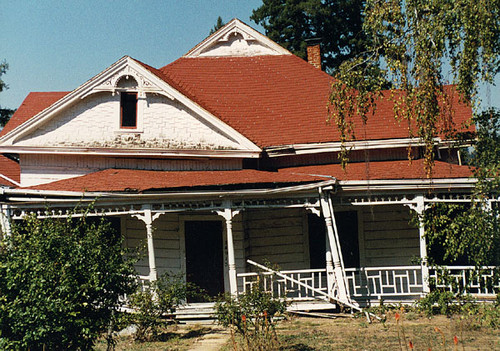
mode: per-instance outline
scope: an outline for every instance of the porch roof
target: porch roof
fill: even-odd
[[[248,188],[252,186],[262,186],[321,182],[330,179],[337,179],[343,181],[368,180],[393,180],[426,179],[423,160],[414,160],[411,164],[408,160],[388,161],[349,164],[345,172],[339,164],[307,166],[287,168],[276,171],[262,171],[249,169],[228,171],[154,171],[119,169],[109,169],[81,176],[26,188],[37,190],[88,192],[118,192],[139,193],[157,190],[172,190],[186,188],[230,187]],[[471,169],[467,166],[462,166],[436,161],[433,171],[433,179],[467,178],[471,176]]]
[[[18,163],[4,156],[0,155],[0,186],[6,186],[13,187],[18,186],[14,182],[20,182],[20,167]]]

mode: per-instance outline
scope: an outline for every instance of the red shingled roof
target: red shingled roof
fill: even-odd
[[[16,182],[20,182],[20,167],[18,163],[4,156],[0,155],[0,174]],[[13,183],[8,181],[2,177],[0,177],[0,185],[13,186],[17,186]]]
[[[100,192],[119,192],[128,191],[141,192],[150,190],[213,186],[282,183],[307,183],[328,180],[330,176],[342,180],[378,180],[401,179],[425,179],[425,173],[422,160],[415,160],[410,165],[409,161],[387,161],[366,163],[353,163],[348,165],[346,172],[337,164],[299,167],[281,169],[276,172],[259,171],[250,169],[231,171],[149,171],[141,170],[109,169],[82,176],[31,187],[29,189],[46,190]],[[454,165],[436,161],[433,178],[465,178],[471,175],[469,167]]]
[[[329,95],[332,77],[321,71],[294,55],[277,55],[272,56],[238,57],[215,57],[181,58],[160,69],[166,81],[261,147],[295,144],[340,141],[338,129],[327,125],[327,99]],[[400,138],[408,138],[408,124],[395,122],[391,97],[378,101],[375,116],[369,118],[367,125],[363,126],[359,117],[355,119],[357,127],[356,138],[370,140]],[[454,121],[457,126],[468,120],[472,114],[471,108],[459,102],[458,94],[453,94],[452,106],[455,112]],[[158,75],[158,70],[151,71]]]
[[[259,146],[264,147],[294,144],[340,141],[338,129],[327,125],[327,114],[326,103],[330,91],[331,77],[294,55],[274,55],[272,56],[238,57],[215,57],[181,58],[159,70],[138,61],[141,65],[232,127]],[[358,139],[378,140],[408,137],[408,126],[406,122],[398,123],[393,116],[393,105],[389,97],[378,102],[375,116],[370,118],[364,127],[360,119],[356,118],[357,131],[356,135]],[[50,93],[30,93],[0,134],[2,136],[63,97],[68,92],[54,92]],[[454,94],[452,105],[455,111],[454,122],[458,127],[472,116],[471,108],[459,102],[458,94]]]
[[[31,92],[25,99],[6,125],[0,132],[0,137],[4,135],[40,112],[47,108],[54,103],[69,93],[67,92]]]

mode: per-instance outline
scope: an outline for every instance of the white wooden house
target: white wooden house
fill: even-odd
[[[340,146],[338,130],[326,122],[331,77],[306,61],[301,60],[236,18],[177,60],[157,70],[127,55],[71,92],[30,93],[0,135],[0,152],[10,159],[1,159],[0,199],[3,231],[9,234],[9,221],[19,219],[32,210],[43,216],[62,216],[78,202],[95,202],[95,215],[109,216],[129,247],[147,246],[147,257],[136,266],[141,278],[154,281],[164,271],[180,272],[213,295],[223,292],[238,294],[256,282],[256,264],[270,263],[279,268],[280,275],[267,275],[267,288],[296,299],[333,297],[343,302],[406,301],[429,292],[429,277],[437,273],[425,264],[427,252],[423,228],[408,223],[414,213],[420,213],[427,204],[438,201],[466,201],[474,184],[469,168],[460,164],[460,155],[444,137],[435,139],[438,155],[431,180],[425,177],[419,140],[408,138],[408,125],[393,120],[391,94],[380,100],[375,114],[365,126],[358,122],[357,140],[351,143],[351,161],[345,172],[338,162]],[[471,118],[471,109],[453,97],[453,126],[459,128]],[[486,276],[472,293],[493,295],[494,289]],[[452,270],[458,279],[466,279],[470,266]],[[414,161],[408,162],[408,148],[411,144]]]

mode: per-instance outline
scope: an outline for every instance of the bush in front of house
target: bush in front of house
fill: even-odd
[[[243,294],[239,295],[237,299],[231,296],[226,296],[216,304],[216,318],[221,325],[231,328],[231,337],[234,349],[251,350],[275,350],[279,349],[279,342],[275,331],[276,317],[283,315],[286,311],[287,301],[275,297],[270,293],[265,291],[259,284],[255,284],[252,288]],[[240,344],[234,337],[234,330],[243,337]]]
[[[129,302],[134,311],[130,316],[130,323],[134,324],[137,328],[134,336],[136,341],[151,341],[159,339],[160,334],[162,330],[168,323],[173,322],[173,314],[178,306],[182,305],[188,298],[200,294],[199,289],[193,284],[185,281],[183,274],[175,274],[167,272],[159,276],[158,280],[145,287],[141,287],[130,297]]]
[[[127,258],[123,249],[121,236],[113,232],[109,224],[103,219],[96,221],[85,216],[59,219],[40,219],[35,216],[30,216],[13,226],[12,236],[2,238],[0,244],[0,350],[88,350],[92,348],[97,338],[109,329],[112,318],[119,304],[119,297],[131,293],[136,290],[135,273],[132,260]]]

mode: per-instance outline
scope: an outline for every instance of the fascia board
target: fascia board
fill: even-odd
[[[117,156],[150,157],[169,157],[208,158],[260,158],[260,152],[251,150],[209,150],[189,149],[183,150],[145,149],[128,149],[106,148],[86,148],[64,147],[42,147],[0,146],[0,153],[30,154],[60,154],[77,155],[75,154],[88,155]]]
[[[343,144],[340,142],[312,143],[304,144],[294,144],[279,146],[268,147],[264,149],[269,157],[273,157],[288,156],[292,154],[299,155],[341,151],[343,147],[352,150],[364,150],[375,149],[396,148],[412,146],[423,146],[424,144],[419,138],[401,138],[399,139],[386,139],[359,141],[347,142]],[[438,138],[434,138],[436,145],[441,145],[445,142]],[[450,144],[446,141],[446,145]]]
[[[198,57],[202,51],[224,38],[225,36],[236,28],[248,36],[253,38],[276,52],[277,55],[292,55],[292,53],[259,32],[237,19],[233,19],[223,27],[197,45],[182,57],[189,58]]]
[[[235,141],[249,151],[259,152],[262,150],[248,139],[231,127],[172,87],[162,79],[148,70],[142,65],[128,56],[124,56],[118,61],[71,92],[44,110],[17,127],[0,139],[0,145],[11,145],[18,139],[28,134],[62,110],[76,101],[87,95],[88,92],[99,85],[104,81],[128,65],[135,70],[143,74],[145,78],[153,82],[168,95],[176,99],[194,112],[198,114],[221,132],[227,137]]]
[[[117,71],[123,68],[129,57],[126,55],[106,69],[90,79],[59,100],[15,128],[4,136],[0,138],[0,145],[12,145],[14,141],[29,133],[54,115],[74,102],[79,100],[86,92],[99,84]]]
[[[463,188],[468,189],[472,189],[477,182],[477,178],[443,178],[439,179],[411,179],[389,180],[373,180],[351,181],[338,180],[339,191],[346,192],[373,191],[378,190],[403,191],[429,189],[458,189]]]

